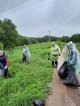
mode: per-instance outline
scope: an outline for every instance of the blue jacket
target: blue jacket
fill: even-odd
[[[72,49],[68,51],[67,58],[66,60],[70,63],[68,64],[70,64],[75,68],[77,64],[77,53],[75,49],[73,47]]]
[[[0,56],[0,69],[3,69],[6,65],[6,61],[5,61],[7,56],[6,55],[4,52],[3,56]],[[3,67],[2,68],[2,66],[3,66]]]

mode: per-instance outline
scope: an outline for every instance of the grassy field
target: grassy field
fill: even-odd
[[[76,46],[80,53],[80,42],[75,44],[77,45]]]
[[[8,55],[10,63],[9,69],[11,74],[12,74],[13,78],[4,79],[0,77],[0,106],[32,106],[31,101],[32,98],[39,98],[45,100],[49,93],[50,88],[49,87],[49,83],[51,82],[53,69],[52,69],[51,65],[51,61],[47,60],[47,55],[50,49],[50,43],[39,43],[41,44],[37,44],[29,45],[29,46],[31,53],[31,64],[24,64],[21,62],[22,54],[22,47],[16,47],[13,54],[8,51],[6,51]],[[57,42],[61,49],[64,45],[64,44],[60,42]],[[80,49],[80,45],[78,42],[76,45],[78,49],[79,51]]]
[[[12,74],[13,78],[4,79],[0,77],[0,106],[32,106],[31,101],[32,98],[39,98],[45,100],[49,93],[50,88],[49,87],[49,83],[51,82],[53,69],[52,69],[51,65],[51,61],[47,60],[47,55],[50,49],[50,43],[39,43],[41,44],[37,44],[29,45],[29,46],[31,53],[31,64],[24,64],[21,62],[22,54],[22,47],[17,47],[14,49],[14,53],[12,54],[8,51],[6,51],[8,55],[10,63],[9,69],[11,74]],[[64,45],[64,44],[60,42],[57,42],[61,49]],[[80,46],[78,42],[77,46],[78,50],[80,50]]]
[[[49,83],[51,82],[53,69],[52,69],[51,65],[51,61],[47,60],[47,55],[50,49],[50,43],[39,43],[41,44],[37,44],[29,45],[29,46],[31,53],[31,64],[24,64],[21,62],[22,54],[22,47],[16,47],[13,54],[11,54],[7,51],[6,51],[8,55],[10,63],[9,70],[13,77],[13,78],[4,79],[0,77],[0,106],[32,106],[31,101],[32,98],[39,98],[45,100],[49,93]],[[59,45],[62,49],[62,43],[60,42],[58,42]]]

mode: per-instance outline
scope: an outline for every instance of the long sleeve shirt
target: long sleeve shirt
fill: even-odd
[[[23,47],[22,54],[24,54],[26,56],[30,56],[30,52],[28,47],[24,48]]]
[[[58,45],[53,46],[55,47],[51,47],[50,52],[51,54],[55,54],[59,55],[61,52],[61,51]]]

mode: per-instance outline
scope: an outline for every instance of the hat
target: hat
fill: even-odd
[[[52,47],[53,45],[53,48],[55,44],[54,40],[51,44]]]
[[[2,51],[4,50],[0,50],[0,56],[2,56],[4,52]]]

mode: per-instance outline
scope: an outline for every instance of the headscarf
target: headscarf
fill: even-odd
[[[72,41],[71,41],[67,43],[67,45],[70,49],[74,47],[74,45]]]
[[[0,56],[3,56],[4,53],[3,50],[0,50]]]
[[[55,46],[55,42],[54,41],[51,43],[51,47],[54,47]]]

